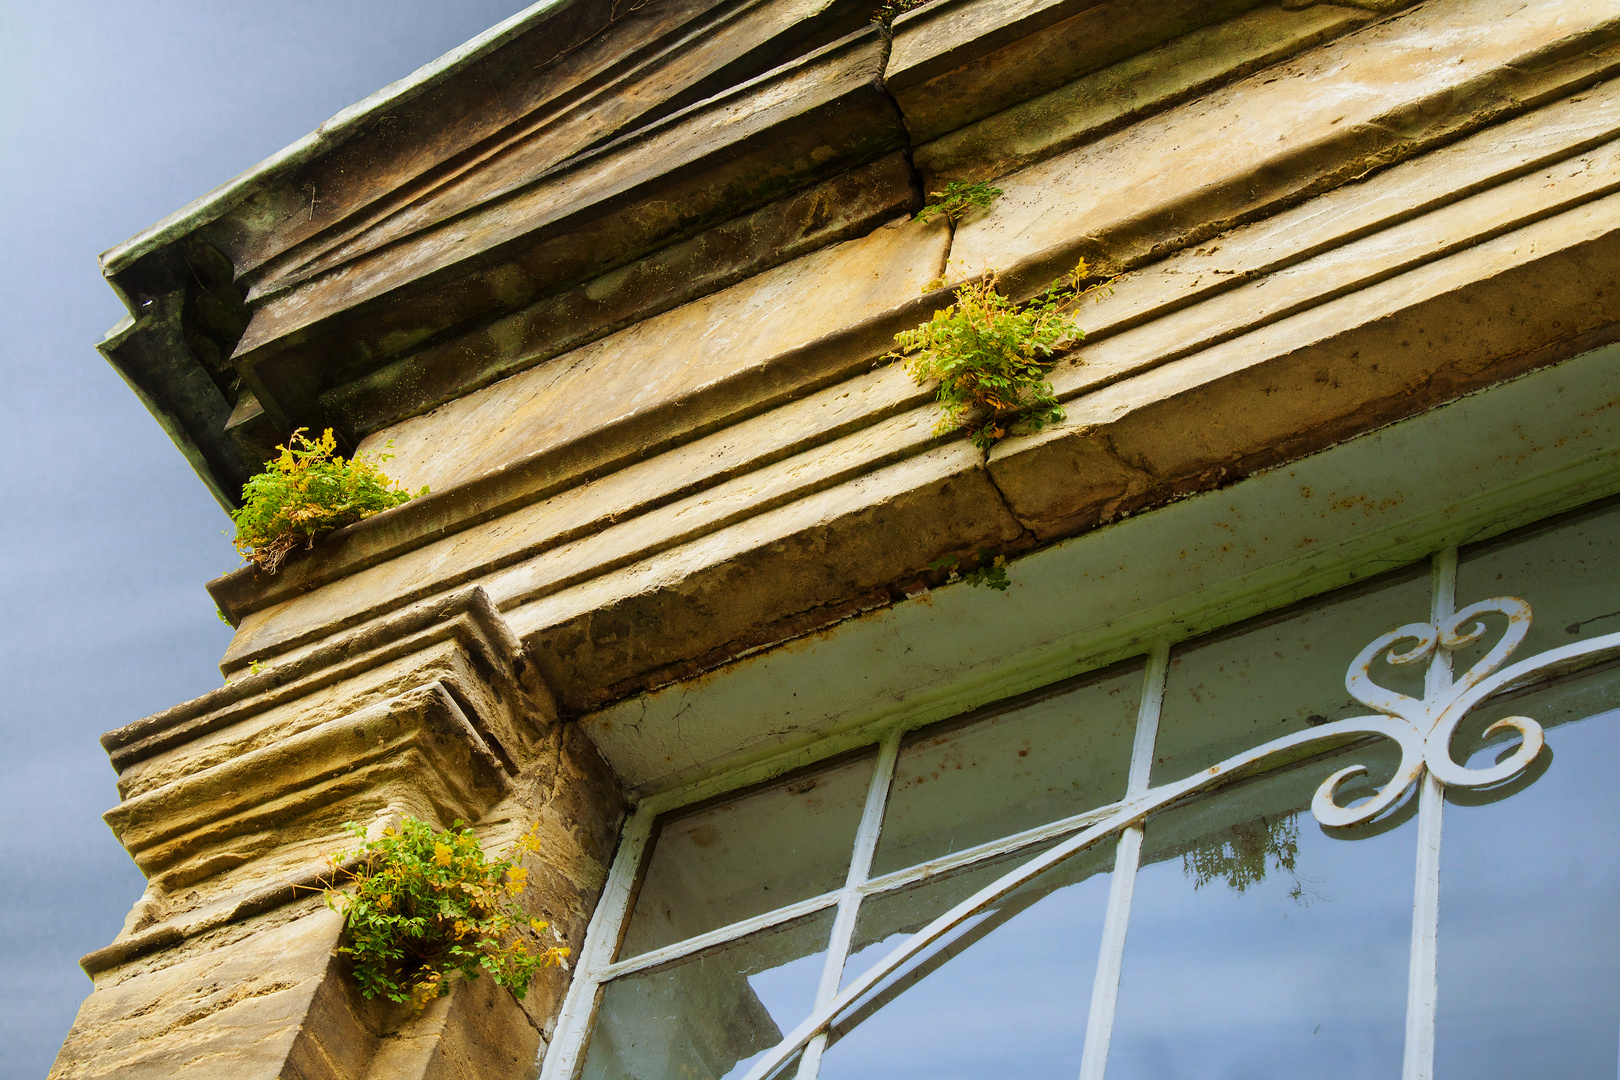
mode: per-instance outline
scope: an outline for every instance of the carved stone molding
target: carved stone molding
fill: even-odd
[[[526,901],[574,942],[581,939],[620,816],[616,784],[587,741],[558,722],[550,693],[484,590],[476,585],[367,623],[190,702],[108,734],[103,740],[118,770],[122,802],[105,817],[150,881],[117,940],[80,961],[96,984],[63,1048],[52,1077],[129,1076],[315,1077],[505,1075],[533,1060],[566,973],[546,973],[522,1005],[494,984],[461,986],[421,1016],[361,999],[336,953],[341,921],[322,904],[331,855],[353,845],[343,823],[381,824],[407,814],[444,826],[458,819],[475,825],[486,845],[498,850],[531,826],[539,830],[543,850],[525,860],[539,886]],[[481,1046],[485,1027],[500,1032],[499,1045]]]

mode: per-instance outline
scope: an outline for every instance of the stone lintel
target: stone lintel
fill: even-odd
[[[1068,423],[1039,435],[1008,439],[991,456],[986,487],[974,452],[958,440],[932,451],[931,407],[923,406],[669,504],[642,520],[610,521],[547,554],[538,549],[488,578],[492,598],[529,642],[566,710],[588,709],[901,597],[909,585],[930,580],[929,564],[944,554],[970,555],[984,545],[1009,553],[1296,457],[1598,343],[1620,317],[1620,302],[1606,284],[1620,204],[1580,178],[1602,178],[1604,147],[1564,160],[1559,184],[1525,178],[1546,200],[1541,210],[1509,185],[1401,225],[1425,255],[1388,237],[1370,241],[1394,272],[1352,249],[1317,274],[1310,260],[1289,263],[1293,273],[1259,278],[1279,299],[1273,308],[1228,289],[1184,307],[1181,290],[1199,291],[1207,275],[1172,273],[1143,279],[1159,319],[1142,316],[1147,298],[1126,285],[1096,308],[1103,324],[1117,299],[1122,321],[1053,376],[1070,400]],[[364,597],[373,604],[388,577],[420,584],[429,568],[490,551],[472,533],[422,562],[380,568],[250,617],[239,636],[235,664],[317,637]],[[1436,246],[1448,217],[1467,224],[1468,241]],[[562,506],[539,505],[537,528],[556,527]],[[1420,191],[1424,180],[1390,173],[1388,188]],[[903,392],[902,375],[888,368],[867,378]],[[1505,302],[1518,289],[1544,298],[1530,307]],[[1346,267],[1371,275],[1346,295]],[[990,527],[982,515],[1001,506],[1012,516]],[[1204,343],[1179,359],[1174,347],[1196,342],[1200,318]],[[695,535],[681,531],[703,514],[712,524]],[[1234,238],[1231,256],[1241,265],[1246,241]],[[1285,251],[1298,223],[1267,251]],[[1313,290],[1310,304],[1287,292],[1297,286]],[[504,542],[523,544],[516,520]],[[1238,438],[1237,417],[1256,425]],[[1083,463],[1068,446],[1089,447]],[[1467,163],[1461,145],[1450,165]]]
[[[1620,337],[1620,292],[1608,285],[1620,271],[1620,204],[1613,204],[1605,223],[1563,247],[1539,248],[1553,237],[1514,237],[1497,243],[1519,257],[1485,280],[1451,284],[1441,267],[1429,281],[1394,278],[1374,295],[1348,298],[1339,310],[1320,311],[1100,391],[1070,409],[1070,421],[1055,430],[1004,442],[991,455],[986,486],[969,466],[951,478],[908,485],[902,476],[927,474],[912,464],[893,466],[714,536],[512,611],[510,616],[534,647],[565,710],[590,710],[637,691],[718,666],[769,641],[786,639],[820,627],[804,622],[819,609],[831,623],[874,594],[898,601],[911,581],[927,581],[934,551],[969,554],[985,546],[1016,554],[1024,528],[1042,543],[1305,456],[1357,434]],[[983,499],[979,513],[1005,506],[1011,518],[996,537],[962,504]],[[1359,308],[1366,321],[1328,323]]]
[[[1052,372],[1060,395],[1085,410],[1093,395],[1107,403],[1154,369],[1207,353],[1206,367],[1268,341],[1306,322],[1329,338],[1379,317],[1391,297],[1409,300],[1437,280],[1467,291],[1518,262],[1527,243],[1602,247],[1620,130],[1620,92],[1602,86],[1522,116],[1128,275],[1102,301],[1079,312],[1093,332],[1075,355]],[[590,481],[504,519],[500,531],[448,537],[360,573],[338,574],[306,599],[289,590],[244,621],[225,663],[232,668],[269,658],[433,590],[436,575],[482,575],[502,609],[540,603],[562,611],[592,579],[663,559],[704,536],[735,531],[749,518],[930,448],[931,411],[897,368],[883,368],[734,425],[685,447]],[[687,657],[652,659],[645,671],[692,672],[739,650],[769,643],[773,630],[757,628]],[[426,417],[420,432],[424,448],[498,426],[502,389],[490,389],[491,423],[455,421],[447,433]],[[1568,279],[1561,300],[1603,307],[1610,302],[1595,280]],[[877,602],[865,587],[827,596],[824,616]],[[1600,312],[1549,328],[1561,340],[1609,322]],[[647,683],[646,672],[614,690],[599,682],[586,697],[569,697],[570,709]],[[819,624],[813,608],[789,614],[779,630],[790,635]],[[1477,370],[1446,392],[1460,393],[1512,372]],[[1043,509],[1020,521],[1035,535],[1057,536]],[[1491,345],[1481,354],[1507,357],[1537,347],[1528,339],[1509,349]],[[1053,499],[1072,501],[1076,480],[1053,486]],[[1080,498],[1076,522],[1099,508]],[[912,579],[901,574],[887,584],[896,589]],[[1468,323],[1459,308],[1445,317]],[[910,420],[894,413],[920,409]]]

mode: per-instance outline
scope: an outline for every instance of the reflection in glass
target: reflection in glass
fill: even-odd
[[[1505,594],[1526,600],[1532,606],[1533,618],[1529,635],[1507,662],[1511,664],[1544,651],[1592,637],[1620,632],[1620,506],[1610,505],[1599,509],[1567,515],[1461,551],[1457,576],[1457,607]],[[1501,618],[1492,618],[1487,633],[1477,644],[1457,654],[1456,670],[1463,671],[1501,636]]]
[[[1153,785],[1169,783],[1279,737],[1323,723],[1368,714],[1370,710],[1350,697],[1345,687],[1345,673],[1362,647],[1381,635],[1409,622],[1427,622],[1430,611],[1429,571],[1426,564],[1349,589],[1340,590],[1310,604],[1247,623],[1172,651],[1151,779]],[[1395,667],[1379,659],[1371,672],[1377,682],[1393,690],[1422,698],[1422,665]]]
[[[620,955],[630,957],[843,886],[854,840],[872,774],[872,753],[815,771],[801,774],[661,822]]]
[[[771,1049],[812,1010],[834,914],[829,910],[795,923],[750,935],[704,954],[615,980],[607,984],[588,1049],[582,1077],[586,1080],[713,1080],[742,1076],[757,1057]]]
[[[1620,845],[1620,787],[1613,776],[1620,752],[1620,671],[1611,669],[1482,709],[1455,744],[1462,759],[1489,721],[1504,714],[1528,715],[1545,726],[1547,747],[1526,777],[1497,793],[1456,792],[1446,806],[1442,847],[1436,1073],[1440,1080],[1516,1080],[1532,1076],[1574,1080],[1613,1080],[1620,1065]],[[1467,758],[1470,766],[1487,766],[1516,742],[1515,738],[1478,749]]]
[[[1394,771],[1399,751],[1374,742],[1273,774],[1152,818],[1146,827],[1142,868],[1137,877],[1108,1066],[1109,1080],[1201,1080],[1230,1077],[1245,1080],[1289,1080],[1310,1076],[1386,1080],[1401,1073],[1416,828],[1403,808],[1353,839],[1329,836],[1309,813],[1309,800],[1324,776],[1350,763],[1366,764],[1379,784]],[[1347,802],[1372,793],[1371,783],[1344,789]]]
[[[902,748],[890,794],[885,824],[872,872],[878,875],[1111,803],[1123,797],[1143,674],[1141,664],[1134,662],[1061,685],[964,724],[940,725],[910,737]]]
[[[839,1020],[821,1068],[822,1080],[886,1080],[899,1076],[927,1077],[931,1080],[983,1080],[990,1077],[1071,1079],[1078,1071],[1115,846],[1111,839],[1012,894],[993,909],[971,920],[956,935],[891,978]],[[940,913],[1037,854],[1032,850],[908,891],[871,897],[864,902],[844,982],[849,983]]]

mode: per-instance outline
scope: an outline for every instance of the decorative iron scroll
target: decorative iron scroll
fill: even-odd
[[[1148,790],[1121,803],[1114,812],[1055,847],[1004,875],[936,918],[814,1012],[750,1069],[743,1080],[766,1080],[776,1074],[817,1035],[878,984],[963,923],[1036,878],[1097,843],[1175,803],[1237,779],[1320,750],[1381,736],[1399,745],[1402,759],[1393,777],[1368,800],[1344,807],[1335,799],[1346,780],[1368,772],[1363,764],[1342,768],[1323,781],[1312,800],[1312,813],[1324,827],[1343,828],[1368,823],[1398,804],[1427,771],[1448,787],[1479,788],[1504,783],[1522,775],[1546,745],[1541,725],[1526,716],[1497,719],[1482,735],[1512,730],[1522,739],[1510,754],[1488,767],[1470,768],[1451,757],[1451,742],[1460,724],[1476,707],[1495,695],[1620,657],[1620,632],[1547,651],[1503,669],[1502,665],[1527,636],[1533,618],[1529,604],[1515,597],[1497,597],[1474,604],[1438,623],[1411,623],[1388,632],[1367,645],[1349,666],[1345,686],[1354,699],[1378,713],[1329,723],[1265,743],[1179,781]],[[1500,639],[1468,670],[1449,679],[1429,677],[1422,700],[1390,690],[1373,680],[1372,667],[1381,655],[1394,667],[1432,662],[1482,639],[1488,631],[1483,615],[1504,615],[1508,623]]]

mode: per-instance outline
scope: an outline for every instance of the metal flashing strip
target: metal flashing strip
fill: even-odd
[[[539,0],[518,13],[329,118],[310,133],[101,255],[102,272],[107,277],[119,272],[151,252],[222,216],[241,203],[277,174],[290,170],[349,140],[375,118],[426,91],[462,67],[503,46],[555,9],[573,0]]]

